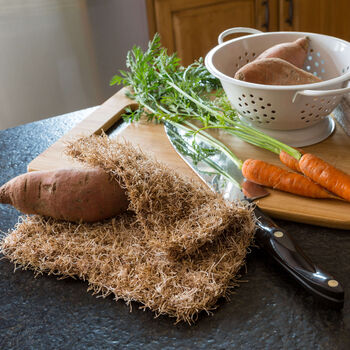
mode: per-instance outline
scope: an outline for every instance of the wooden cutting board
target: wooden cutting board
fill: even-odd
[[[270,216],[277,218],[335,228],[350,229],[350,203],[338,200],[331,200],[309,199],[278,191],[270,190],[270,195],[258,201],[258,205]],[[110,98],[91,114],[49,148],[28,164],[28,171],[55,169],[65,167],[80,167],[80,164],[67,158],[63,152],[66,142],[80,136],[85,136],[106,131],[119,120],[126,107],[135,107],[135,102],[125,97],[125,90],[123,89]],[[162,125],[144,122],[132,124],[123,129],[117,136],[134,144],[140,146],[143,151],[150,153],[158,160],[175,169],[180,173],[198,179],[194,173],[173,149],[163,129]],[[337,125],[334,133],[324,141],[315,145],[303,148],[306,150],[312,152],[346,172],[350,174],[350,138],[343,132],[342,128]],[[218,131],[214,133],[242,159],[251,158],[261,159],[272,163],[281,166],[277,155],[248,144],[222,132]]]

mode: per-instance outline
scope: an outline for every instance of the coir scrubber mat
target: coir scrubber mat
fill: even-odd
[[[214,310],[218,298],[226,296],[237,283],[238,273],[242,266],[253,237],[255,223],[250,209],[238,203],[229,203],[200,183],[182,177],[129,144],[112,140],[104,135],[78,139],[67,146],[67,153],[89,166],[102,168],[124,187],[130,201],[129,210],[121,216],[93,224],[77,224],[36,216],[22,216],[14,229],[1,239],[0,248],[4,256],[24,269],[32,269],[36,272],[76,277],[89,281],[89,290],[104,296],[113,294],[117,300],[137,301],[157,314],[165,314],[175,317],[177,321],[193,322],[200,311]]]

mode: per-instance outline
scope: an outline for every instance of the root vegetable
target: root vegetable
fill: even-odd
[[[350,202],[350,176],[344,172],[336,168],[325,161],[310,153],[305,153],[299,161],[299,166],[303,174],[305,175],[325,188],[329,191]]]
[[[297,149],[302,153],[302,157],[298,160],[283,151],[280,152],[279,157],[281,162],[293,170],[301,173],[313,180],[313,181],[326,189],[330,192],[350,202],[350,175],[340,170],[316,156],[312,154],[303,152],[301,149]]]
[[[283,59],[294,65],[299,68],[302,68],[306,59],[310,40],[308,37],[304,37],[298,39],[293,42],[282,43],[273,46],[262,53],[255,59],[257,60],[267,58],[278,58]]]
[[[255,60],[245,65],[238,70],[233,78],[240,80],[253,83],[271,85],[297,85],[315,83],[322,81],[319,78],[312,74],[307,72],[280,58],[262,58],[264,59]]]
[[[279,154],[280,161],[285,165],[292,170],[300,173],[302,172],[299,165],[299,160],[293,157],[286,152],[282,150],[281,150]],[[299,152],[303,154],[306,153],[300,149],[298,149]]]
[[[322,187],[301,174],[288,171],[276,166],[260,160],[248,159],[243,163],[242,172],[246,179],[261,185],[287,192],[307,197],[316,198],[336,198]]]
[[[81,220],[85,222],[92,222],[99,221],[114,216],[127,209],[128,203],[126,196],[123,190],[116,181],[110,181],[108,174],[101,169],[61,169],[53,171],[40,171],[23,174],[14,178],[5,184],[0,189],[0,203],[6,204],[10,204],[23,213],[28,214],[37,214],[41,215],[69,221],[78,222]]]

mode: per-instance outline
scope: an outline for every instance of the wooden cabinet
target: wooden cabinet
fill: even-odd
[[[162,45],[168,48],[169,52],[177,52],[183,64],[187,65],[206,54],[209,50],[217,44],[217,37],[224,30],[233,27],[250,27],[265,31],[289,30],[296,31],[305,31],[328,34],[350,41],[350,22],[346,19],[350,11],[350,0],[337,0],[333,1],[327,0],[146,0],[147,6],[150,38],[156,32],[160,32]]]
[[[172,0],[147,0],[148,17],[150,33],[151,38],[155,32],[160,32],[162,45],[168,48],[170,52],[176,51],[182,60],[182,64],[187,65],[191,63],[196,59],[203,56],[213,47],[217,44],[217,38],[219,34],[227,28],[240,26],[256,28],[262,30],[277,30],[277,12],[273,17],[268,10],[268,1],[252,0]],[[277,0],[271,2],[277,3]]]
[[[279,30],[312,32],[325,34],[341,38],[350,42],[350,22],[348,18],[350,11],[350,0],[336,0],[332,1],[328,0],[280,0],[279,7],[280,18],[279,23]]]

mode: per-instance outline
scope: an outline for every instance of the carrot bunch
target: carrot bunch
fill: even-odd
[[[253,182],[276,189],[311,198],[325,198],[342,199],[350,201],[350,175],[337,168],[311,153],[306,153],[299,149],[301,156],[298,160],[282,150],[279,155],[281,162],[294,171],[289,171],[268,163],[258,160],[247,159],[243,164],[242,171],[245,178]]]
[[[327,162],[316,156],[310,153],[306,153],[302,152],[302,156],[297,162],[297,166],[296,170],[302,173],[309,178],[316,182],[329,191],[350,202],[350,175],[335,167]],[[281,158],[293,158],[287,154],[286,154]]]

